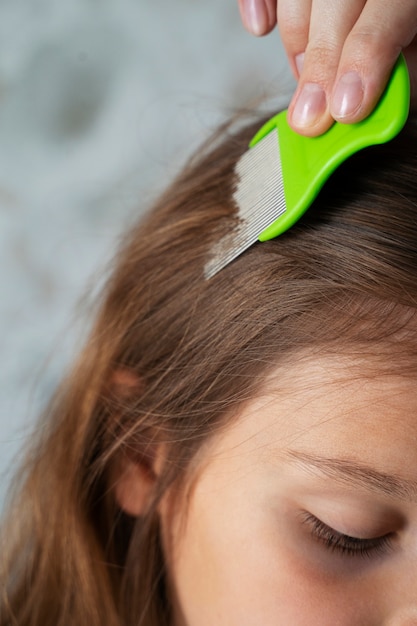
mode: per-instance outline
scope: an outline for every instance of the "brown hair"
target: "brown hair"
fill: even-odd
[[[300,352],[356,350],[379,356],[392,368],[401,355],[403,367],[415,349],[415,336],[409,323],[417,307],[417,150],[417,130],[413,122],[389,145],[371,148],[349,160],[331,179],[315,203],[298,224],[280,238],[254,246],[209,281],[203,275],[212,243],[233,226],[236,208],[233,203],[234,166],[260,121],[233,132],[224,128],[209,149],[201,150],[138,226],[130,231],[116,258],[115,267],[101,298],[96,322],[80,358],[54,398],[26,460],[1,552],[4,565],[0,626],[63,626],[86,624],[90,626],[162,626],[170,623],[170,608],[156,507],[167,487],[180,479],[205,440],[245,401],[254,396],[269,370]],[[167,460],[148,513],[136,519],[119,510],[112,491],[113,469],[120,455],[148,456],[156,439],[167,443]],[[141,383],[122,394],[109,383],[115,371],[133,373]]]

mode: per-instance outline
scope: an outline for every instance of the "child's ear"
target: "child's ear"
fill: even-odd
[[[136,517],[144,514],[150,502],[156,482],[162,469],[163,460],[162,447],[158,446],[155,455],[152,455],[152,459],[147,455],[143,458],[138,457],[134,458],[126,455],[120,460],[115,469],[113,484],[114,493],[118,506],[127,514]]]
[[[124,367],[120,367],[113,371],[109,379],[108,384],[106,387],[107,394],[106,395],[110,393],[113,396],[122,399],[141,392],[143,388],[143,382],[142,378],[129,368]]]
[[[140,450],[140,443],[120,455],[112,471],[112,488],[118,505],[126,514],[137,517],[144,514],[150,502],[155,484],[161,472],[164,458],[163,446],[156,441],[152,443],[148,435],[148,441],[143,443],[144,449]],[[140,394],[143,388],[143,380],[132,370],[120,367],[112,373],[107,388],[107,392],[120,401],[125,402],[133,396]]]

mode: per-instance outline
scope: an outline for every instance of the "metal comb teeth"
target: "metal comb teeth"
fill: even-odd
[[[205,267],[205,278],[209,279],[231,262],[257,241],[260,233],[286,211],[279,145],[278,134],[275,129],[254,146],[245,152],[236,164],[235,171],[238,177],[238,184],[233,196],[237,206],[239,223],[232,231],[224,236],[212,247],[211,256]]]

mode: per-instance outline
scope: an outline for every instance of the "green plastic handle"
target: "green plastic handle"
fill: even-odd
[[[301,217],[311,204],[326,181],[334,170],[352,154],[368,146],[387,142],[396,136],[403,127],[408,117],[410,94],[409,76],[404,57],[400,55],[384,92],[377,105],[370,115],[362,121],[354,124],[344,124],[337,122],[324,134],[314,138],[302,136],[291,129],[287,121],[287,111],[283,111],[269,120],[258,132],[249,144],[251,148],[272,131],[277,131],[278,148],[280,155],[286,208],[285,212],[259,235],[259,240],[264,241],[274,238],[286,231]]]

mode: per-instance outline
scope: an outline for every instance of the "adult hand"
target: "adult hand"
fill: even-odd
[[[356,122],[366,117],[372,110],[383,91],[394,64],[400,52],[404,52],[409,69],[412,88],[412,106],[417,106],[417,0],[238,0],[243,23],[250,32],[257,35],[267,34],[278,24],[283,43],[298,85],[289,107],[289,122],[296,131],[306,135],[313,136],[321,134],[336,120],[347,123]]]

